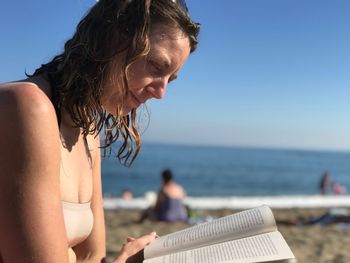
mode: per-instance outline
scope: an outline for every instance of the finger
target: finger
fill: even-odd
[[[147,245],[153,241],[154,241],[157,235],[156,232],[152,232],[146,235],[142,236],[134,241],[135,243],[135,248],[137,251],[142,249]]]
[[[127,242],[131,242],[135,240],[135,238],[129,236],[128,238],[127,236]]]
[[[156,232],[151,232],[151,233],[144,235],[137,239],[139,242],[140,243],[145,244],[145,245],[149,243],[155,239],[157,235]]]
[[[143,255],[143,250],[146,245],[150,243],[155,239],[157,234],[154,232],[152,232],[150,233],[132,241],[128,242],[122,249],[128,258],[129,257],[139,252],[142,252],[141,254]]]
[[[148,235],[158,236],[156,235],[158,234],[154,231],[150,232]]]

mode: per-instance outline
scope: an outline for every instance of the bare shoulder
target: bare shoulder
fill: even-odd
[[[19,112],[23,109],[28,110],[33,113],[39,111],[46,111],[55,110],[50,100],[46,94],[42,90],[42,89],[35,84],[31,82],[14,82],[8,83],[0,84],[0,107],[4,110],[11,110]]]
[[[50,100],[42,90],[36,84],[25,82],[17,82],[15,83],[0,84],[0,122],[2,127],[0,130],[0,156],[2,156],[14,159],[17,157],[21,159],[30,155],[39,156],[39,153],[46,155],[44,144],[58,149],[59,133],[56,115],[54,108]],[[2,167],[4,165],[8,166],[10,163],[1,162]]]

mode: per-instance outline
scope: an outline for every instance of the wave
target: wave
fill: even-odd
[[[350,195],[336,196],[304,195],[282,195],[280,196],[249,196],[211,197],[187,197],[184,202],[188,206],[193,209],[245,209],[262,205],[267,205],[272,208],[279,209],[288,208],[320,208],[343,207],[350,207]],[[138,197],[131,200],[123,200],[122,198],[104,197],[104,208],[108,210],[127,209],[143,210],[154,204],[156,197],[156,192],[147,192],[144,197]]]

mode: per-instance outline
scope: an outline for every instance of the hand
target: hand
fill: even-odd
[[[127,239],[127,243],[123,245],[122,250],[121,248],[120,256],[113,262],[116,263],[142,263],[143,259],[143,250],[145,246],[151,243],[154,239],[158,237],[156,233],[157,232],[152,232],[137,239],[136,239],[132,237],[128,237]]]

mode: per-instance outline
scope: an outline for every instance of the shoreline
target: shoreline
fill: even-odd
[[[184,201],[184,203],[193,209],[204,209],[208,210],[223,209],[246,209],[263,205],[267,205],[274,209],[312,208],[350,207],[350,195],[343,195],[339,196],[333,195],[328,196],[312,195],[292,195],[288,196],[282,195],[284,196],[240,196],[218,197],[187,197]],[[154,204],[156,197],[156,192],[149,192],[143,197],[138,197],[131,200],[123,200],[122,198],[106,197],[103,200],[104,209],[109,210],[116,210],[120,209],[131,210],[143,210]]]

